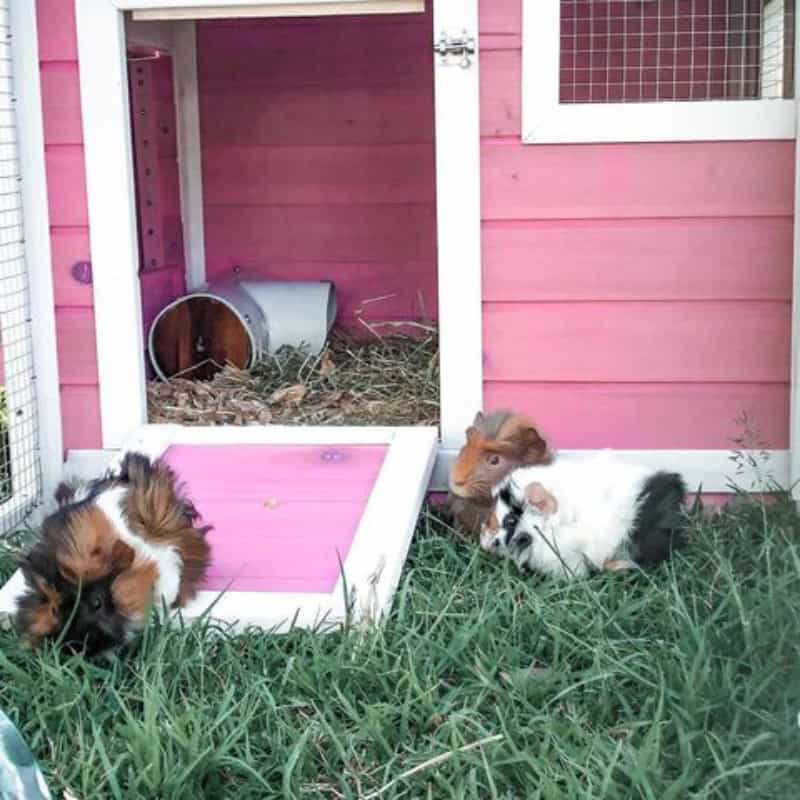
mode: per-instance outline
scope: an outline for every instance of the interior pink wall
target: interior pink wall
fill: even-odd
[[[234,266],[268,277],[283,279],[332,279],[337,286],[341,321],[351,327],[360,314],[366,319],[412,319],[436,316],[435,206],[433,128],[432,22],[430,10],[424,14],[198,23],[198,44],[207,270],[209,278],[229,276]]]
[[[768,142],[553,146],[520,144],[521,0],[481,0],[481,147],[483,239],[485,406],[509,405],[533,415],[558,446],[566,448],[729,448],[740,430],[734,420],[745,410],[763,439],[774,448],[788,447],[790,316],[793,194],[793,142]]]
[[[37,10],[45,148],[50,220],[64,443],[66,449],[95,448],[101,446],[101,433],[87,210],[76,37],[73,0],[37,0]]]
[[[145,341],[152,321],[161,309],[186,290],[182,226],[180,212],[180,189],[177,150],[176,117],[172,60],[168,55],[150,59],[147,51],[129,50],[129,78],[139,240],[142,313]]]

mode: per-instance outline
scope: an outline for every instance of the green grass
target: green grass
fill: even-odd
[[[792,508],[784,501],[771,508],[748,502],[717,517],[695,522],[687,554],[649,576],[603,576],[570,585],[520,578],[511,567],[467,547],[432,511],[423,516],[387,627],[364,637],[302,633],[276,638],[256,632],[232,637],[220,630],[149,629],[140,645],[125,658],[101,666],[47,652],[32,655],[10,632],[0,636],[0,705],[17,723],[37,755],[57,797],[67,788],[79,798],[367,798],[385,786],[380,798],[650,798],[793,798],[800,787],[800,526]],[[3,577],[12,567],[6,556]]]

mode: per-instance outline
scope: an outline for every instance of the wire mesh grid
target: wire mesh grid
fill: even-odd
[[[5,1],[0,3],[0,79],[8,90],[0,93],[0,346],[2,350],[0,388],[0,534],[14,530],[40,499],[40,473],[37,419],[36,386],[33,362],[33,346],[28,273],[25,258],[20,167],[17,145],[16,123],[11,54],[11,38]]]
[[[560,102],[565,103],[587,103],[728,100],[787,98],[794,97],[794,2],[788,0],[618,0],[560,0]]]

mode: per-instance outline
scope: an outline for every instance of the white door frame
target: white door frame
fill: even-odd
[[[798,93],[798,69],[800,54],[800,34],[796,27],[794,64],[795,74],[795,110],[797,117],[795,140],[795,176],[793,237],[792,323],[790,417],[789,482],[795,502],[800,502],[800,93]]]
[[[146,421],[145,353],[138,273],[138,249],[127,75],[124,12],[155,6],[153,0],[75,0],[90,233],[103,449],[118,449],[130,433]],[[464,430],[482,404],[479,91],[477,52],[466,69],[436,57],[435,97],[439,323],[441,379],[441,446],[451,451],[462,445]],[[434,27],[437,37],[443,31],[456,36],[467,29],[477,42],[478,0],[427,0],[434,3]],[[174,9],[199,7],[199,0],[161,0],[157,5]],[[201,184],[198,175],[190,202],[196,207]],[[216,0],[214,6],[241,5],[241,0]],[[279,5],[286,0],[261,0],[262,5]],[[199,268],[194,264],[190,278],[196,283]],[[184,128],[181,137],[197,138]],[[194,158],[194,170],[199,170],[199,159]],[[312,5],[318,0],[302,0]]]
[[[61,476],[64,459],[52,266],[45,158],[36,4],[30,0],[10,0],[11,45],[16,102],[16,121],[20,165],[25,254],[30,302],[34,372],[36,385],[38,460],[37,471],[39,496],[45,501],[49,500]]]

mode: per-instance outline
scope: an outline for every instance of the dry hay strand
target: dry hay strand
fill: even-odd
[[[165,382],[155,380],[148,383],[148,410],[150,422],[190,425],[261,425],[270,423],[308,425],[439,425],[439,352],[436,331],[424,330],[424,337],[395,334],[359,341],[335,334],[322,354],[313,357],[298,349],[286,348],[247,371],[228,365],[207,382],[178,376]]]

